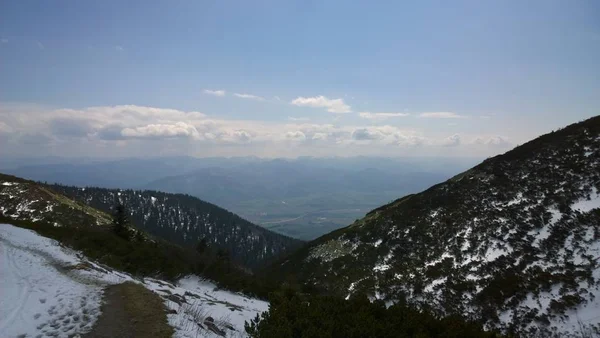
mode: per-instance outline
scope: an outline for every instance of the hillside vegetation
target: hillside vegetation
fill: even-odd
[[[188,195],[172,194],[154,191],[123,190],[88,187],[84,188],[56,185],[49,185],[48,187],[80,203],[109,213],[117,203],[121,203],[125,205],[131,214],[131,219],[138,228],[155,236],[176,244],[191,248],[196,246],[200,240],[205,239],[208,245],[215,248],[227,251],[233,261],[247,268],[252,269],[264,266],[286,253],[299,247],[303,242],[270,231],[253,224],[226,210]]]
[[[7,175],[0,175],[0,222],[7,223],[34,230],[44,236],[58,240],[64,245],[81,252],[90,258],[115,269],[125,271],[140,277],[144,276],[161,277],[171,280],[190,274],[197,274],[213,280],[221,286],[236,291],[242,291],[266,298],[269,292],[274,287],[259,282],[247,272],[247,269],[234,262],[227,251],[213,246],[207,241],[197,241],[195,246],[181,246],[145,232],[134,222],[129,225],[132,234],[131,238],[124,238],[113,231],[112,223],[113,215],[93,208],[82,203],[74,201],[50,188],[34,182]]]
[[[600,194],[600,116],[543,136],[502,155],[487,160],[474,168],[418,194],[406,196],[373,211],[364,218],[345,228],[321,237],[273,267],[270,273],[342,297],[366,292],[371,298],[393,302],[404,299],[418,307],[428,307],[441,316],[457,314],[485,323],[486,327],[527,335],[563,335],[577,331],[581,325],[596,330],[600,329],[598,314],[600,307]]]

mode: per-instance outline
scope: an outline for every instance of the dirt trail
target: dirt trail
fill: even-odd
[[[168,324],[164,305],[160,297],[142,286],[131,282],[127,282],[122,284],[112,285],[105,288],[103,303],[101,310],[102,313],[93,327],[92,331],[82,336],[82,338],[106,338],[119,337],[123,338],[146,337],[172,337],[174,331]]]

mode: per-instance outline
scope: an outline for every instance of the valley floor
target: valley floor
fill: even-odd
[[[194,276],[188,276],[175,284],[151,278],[136,279],[129,275],[100,266],[88,260],[79,253],[61,246],[58,242],[41,236],[32,231],[5,224],[0,224],[0,283],[2,290],[0,301],[0,337],[69,337],[90,332],[102,313],[101,306],[106,311],[108,303],[102,300],[107,287],[131,281],[152,291],[159,296],[166,308],[170,310],[166,318],[175,331],[174,337],[189,337],[244,336],[244,322],[255,317],[257,313],[268,310],[268,303],[241,295],[217,289],[215,285]]]

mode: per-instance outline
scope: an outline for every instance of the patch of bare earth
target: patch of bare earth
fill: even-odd
[[[168,325],[166,313],[166,309],[161,299],[158,295],[138,284],[131,282],[121,284],[108,286],[105,290],[103,304],[101,308],[102,313],[95,324],[91,332],[83,335],[83,338],[106,338],[119,337],[123,338],[144,337],[152,337],[163,338],[172,337],[173,333],[172,327]]]

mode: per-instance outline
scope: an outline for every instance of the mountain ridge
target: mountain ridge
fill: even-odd
[[[581,320],[599,329],[591,314],[600,309],[596,296],[600,296],[600,269],[597,262],[600,251],[600,198],[600,117],[594,117],[540,137],[503,154],[486,160],[473,168],[417,194],[408,195],[371,211],[361,220],[309,243],[302,249],[271,267],[271,272],[325,291],[347,297],[357,293],[367,293],[373,298],[391,302],[405,298],[416,306],[430,307],[441,315],[460,313],[485,323],[487,327],[528,335],[572,332]]]
[[[260,267],[275,259],[280,255],[301,245],[301,241],[275,233],[251,223],[230,212],[215,205],[190,196],[152,191],[110,189],[89,187],[84,188],[56,185],[47,185],[10,175],[0,174],[0,215],[11,220],[49,223],[58,226],[106,226],[111,223],[113,208],[120,203],[124,203],[129,209],[133,222],[137,228],[157,237],[175,244],[193,248],[203,239],[215,249],[226,250],[235,262],[251,269]]]
[[[72,186],[50,185],[51,188],[79,202],[103,211],[110,211],[117,202],[124,204],[130,212],[132,220],[137,227],[153,235],[185,247],[195,247],[201,239],[205,239],[208,245],[217,249],[225,249],[234,261],[246,267],[253,269],[266,265],[281,255],[299,246],[304,242],[271,231],[254,224],[223,208],[189,195],[168,193],[150,190],[112,189],[92,187],[81,188]]]

